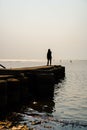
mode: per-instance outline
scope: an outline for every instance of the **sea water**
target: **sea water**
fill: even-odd
[[[21,124],[26,124],[27,127],[36,130],[80,130],[87,130],[87,61],[85,60],[75,60],[73,61],[60,61],[53,63],[53,64],[66,66],[65,67],[65,78],[59,82],[60,83],[54,85],[54,95],[52,99],[50,100],[51,99],[40,100],[34,99],[27,104],[28,105],[23,105],[19,111],[13,111],[10,116],[13,118],[8,117],[7,119],[11,121],[18,125]],[[7,68],[22,67],[29,67],[33,66],[46,65],[46,62],[38,61],[29,61],[26,60],[22,61],[1,61],[0,63],[7,67]],[[15,121],[16,119],[16,123]]]

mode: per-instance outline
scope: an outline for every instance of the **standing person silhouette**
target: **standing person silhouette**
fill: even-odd
[[[50,49],[48,49],[47,56],[47,65],[51,65],[52,59],[52,53]]]

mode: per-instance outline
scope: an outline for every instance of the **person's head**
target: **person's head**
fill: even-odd
[[[50,49],[47,50],[50,51]]]

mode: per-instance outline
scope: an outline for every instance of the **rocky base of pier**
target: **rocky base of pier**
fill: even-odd
[[[31,98],[35,96],[37,96],[39,98],[52,98],[54,93],[54,84],[56,84],[62,79],[65,77],[65,67],[61,66],[53,65],[55,66],[41,66],[37,67],[23,68],[5,69],[0,69],[0,109],[2,109],[8,106],[9,106],[13,105],[18,104]]]

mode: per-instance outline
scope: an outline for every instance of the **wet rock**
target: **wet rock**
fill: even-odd
[[[36,125],[41,124],[41,121],[34,121],[30,124],[32,125]]]

